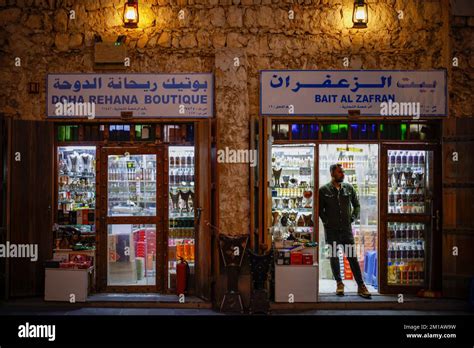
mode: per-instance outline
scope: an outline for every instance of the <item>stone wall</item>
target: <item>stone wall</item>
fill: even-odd
[[[447,49],[446,41],[447,35],[443,33],[443,0],[420,1],[414,0],[395,0],[369,1],[369,28],[364,30],[350,29],[353,0],[240,0],[222,0],[140,1],[140,21],[138,29],[124,29],[121,20],[124,0],[98,0],[76,1],[0,0],[0,22],[2,29],[0,36],[1,56],[0,79],[5,87],[0,92],[3,97],[0,106],[8,114],[19,117],[37,119],[44,117],[44,93],[37,98],[30,98],[26,93],[27,81],[43,81],[46,72],[92,71],[94,34],[101,35],[104,40],[115,40],[118,35],[127,34],[126,44],[132,61],[129,71],[204,71],[214,70],[212,63],[217,50],[239,48],[247,56],[250,111],[252,115],[258,114],[258,70],[270,68],[329,69],[341,69],[344,56],[352,59],[349,68],[408,69],[443,68],[443,50]],[[14,57],[22,58],[21,68],[14,66]],[[75,10],[75,19],[68,19],[69,10]],[[294,11],[294,19],[289,19],[289,10]],[[403,19],[399,19],[397,11],[403,11]],[[31,99],[31,103],[18,102]],[[178,19],[182,9],[183,19]]]

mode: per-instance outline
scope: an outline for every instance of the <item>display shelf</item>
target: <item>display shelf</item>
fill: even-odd
[[[194,273],[195,241],[195,232],[194,228],[195,222],[194,204],[195,190],[195,172],[194,147],[188,146],[170,146],[168,156],[169,160],[168,183],[169,190],[168,227],[168,289],[173,289],[175,285],[176,270],[176,266],[179,262],[179,256],[183,256],[191,269]]]
[[[139,179],[137,180],[124,179],[122,180],[108,180],[109,183],[124,183],[122,184],[130,183],[134,183],[138,182],[145,183],[156,183],[156,181],[154,180]]]
[[[302,168],[308,168],[304,166],[298,167],[288,167],[286,166],[281,168],[284,170],[293,171],[298,171]],[[310,176],[308,175],[300,175],[303,176]]]
[[[81,231],[81,239],[91,239],[95,240],[96,235],[95,228],[95,215],[96,197],[95,193],[96,181],[95,171],[96,149],[94,146],[58,146],[57,151],[57,217],[56,221],[59,228],[73,227]],[[78,250],[74,252],[79,252],[82,250]]]
[[[315,193],[314,182],[314,145],[309,144],[300,146],[286,145],[276,145],[272,146],[272,176],[270,186],[272,197],[270,201],[268,202],[271,216],[271,225],[270,229],[273,241],[278,241],[286,239],[293,233],[304,234],[312,239],[314,238],[311,228],[314,226],[314,218],[313,214],[314,210],[313,203]]]
[[[60,173],[57,175],[62,176],[66,176],[72,178],[89,179],[95,179],[95,175],[76,174],[64,173]]]
[[[298,213],[309,213],[313,211],[313,208],[299,208],[295,209],[291,208],[272,208],[272,212],[286,212],[290,213],[293,211],[297,212]]]

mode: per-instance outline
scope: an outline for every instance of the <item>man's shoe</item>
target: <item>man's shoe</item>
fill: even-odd
[[[340,296],[344,296],[344,285],[342,281],[341,282],[337,282],[337,286],[336,295]]]
[[[371,294],[370,293],[367,289],[365,285],[366,284],[363,284],[358,286],[358,295],[364,298],[368,298],[369,299],[371,298]]]

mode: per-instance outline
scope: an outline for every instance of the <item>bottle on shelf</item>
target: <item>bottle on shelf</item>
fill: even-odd
[[[405,150],[403,153],[402,151],[401,161],[402,167],[406,167],[407,165],[408,158],[408,154]]]
[[[186,158],[186,163],[188,167],[194,166],[193,165],[193,161],[192,152],[188,152]]]
[[[414,160],[413,151],[409,151],[407,161],[407,165],[410,167],[412,167],[414,163]]]
[[[400,151],[399,150],[396,154],[396,159],[395,163],[396,167],[400,167],[402,163],[402,152]]]
[[[424,151],[421,151],[419,154],[419,166],[422,167],[425,165],[425,156]]]

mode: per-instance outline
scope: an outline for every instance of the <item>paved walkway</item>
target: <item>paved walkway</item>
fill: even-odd
[[[5,305],[0,308],[0,316],[20,315],[47,316],[107,315],[126,315],[177,316],[206,316],[225,315],[209,309],[184,309],[162,308],[104,308],[98,307],[66,308],[62,308],[58,306],[50,307],[45,306],[37,307],[32,307]],[[398,310],[309,310],[307,311],[272,311],[270,315],[298,315],[321,316],[346,316],[351,315],[402,316],[425,315],[467,315],[474,316],[474,312],[458,311],[442,311]]]

